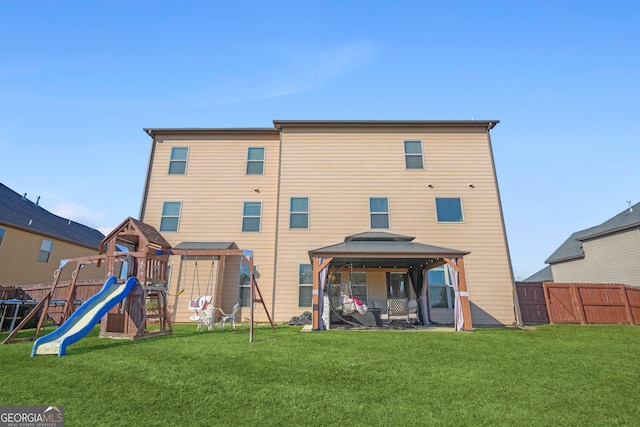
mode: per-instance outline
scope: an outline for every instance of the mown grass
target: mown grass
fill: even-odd
[[[64,405],[66,426],[266,426],[380,426],[403,425],[484,426],[637,425],[640,415],[637,392],[640,385],[640,327],[591,325],[540,326],[534,329],[479,329],[471,333],[408,331],[354,331],[300,332],[300,327],[279,326],[275,336],[269,327],[256,327],[256,341],[250,344],[246,325],[235,331],[195,332],[195,325],[176,325],[174,335],[137,341],[99,339],[97,330],[67,349],[67,357],[43,356],[29,358],[32,342],[0,346],[1,385],[0,405]]]

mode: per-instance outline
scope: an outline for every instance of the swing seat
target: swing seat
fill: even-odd
[[[211,302],[212,298],[211,296],[201,296],[197,298],[196,299],[189,302],[189,311],[205,310],[209,304]]]
[[[341,295],[340,299],[341,303],[338,308],[342,311],[343,315],[350,315],[356,312],[363,315],[368,311],[367,305],[363,303],[355,297],[350,297],[346,295]]]
[[[188,307],[190,311],[194,311],[194,314],[188,319],[195,322],[199,321],[203,316],[200,315],[199,312],[200,311],[204,312],[207,308],[212,300],[212,296],[200,296],[194,300],[190,301]]]

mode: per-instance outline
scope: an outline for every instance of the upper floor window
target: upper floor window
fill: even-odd
[[[2,243],[5,233],[5,229],[1,228],[0,229],[0,245],[1,247]]]
[[[169,174],[186,174],[186,170],[188,155],[189,147],[172,147],[170,160],[169,167]]]
[[[370,198],[370,209],[371,229],[389,229],[389,215],[388,198]]]
[[[261,215],[261,202],[244,202],[243,214],[242,231],[245,232],[260,232]]]
[[[264,174],[264,170],[265,150],[263,147],[249,147],[248,150],[246,174]]]
[[[424,169],[423,160],[422,141],[404,141],[405,161],[407,169]]]
[[[298,303],[299,307],[312,307],[313,283],[313,279],[312,268],[311,264],[299,264],[299,301]]]
[[[48,262],[51,252],[52,252],[53,242],[49,240],[43,239],[41,244],[39,253],[38,257],[38,261],[43,262]]]
[[[178,231],[178,227],[180,218],[181,206],[181,202],[164,202],[163,206],[162,215],[160,226],[160,231]]]
[[[464,221],[462,205],[460,198],[436,198],[436,204],[437,222],[462,222]]]
[[[307,229],[309,228],[309,202],[308,198],[292,197],[290,200],[290,228]]]

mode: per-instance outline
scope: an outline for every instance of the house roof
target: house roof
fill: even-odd
[[[551,269],[551,266],[548,265],[542,269],[532,275],[521,281],[522,282],[553,282],[553,277]]]
[[[432,128],[453,127],[480,127],[489,130],[494,128],[499,122],[499,120],[273,120],[274,128],[261,127],[257,128],[142,128],[151,137],[160,134],[169,135],[190,134],[194,135],[201,134],[279,134],[282,127],[361,127],[372,128],[395,127]]]
[[[285,127],[366,127],[429,127],[448,127],[452,126],[461,127],[483,127],[489,130],[496,126],[500,120],[273,120],[274,127],[278,129]]]
[[[640,203],[638,203],[623,211],[599,225],[590,228],[575,232],[555,251],[544,262],[550,264],[569,260],[582,257],[584,256],[584,252],[582,242],[591,239],[607,235],[634,228],[640,228]]]
[[[242,134],[272,134],[277,136],[279,134],[279,130],[272,128],[142,128],[149,136],[153,137],[158,134],[169,135],[179,135],[188,134],[192,135],[205,134],[210,134],[214,133],[219,134],[235,134],[233,135]]]
[[[68,219],[63,218],[52,213],[35,203],[0,183],[0,223],[9,226],[29,232],[60,240],[94,249],[98,249],[104,236],[100,231],[94,229]]]
[[[367,232],[345,237],[344,242],[308,251],[311,257],[333,257],[332,265],[338,265],[349,263],[359,266],[373,268],[408,268],[412,266],[416,267],[422,264],[431,263],[427,260],[462,257],[470,252],[427,244],[414,242],[414,237],[382,232]]]

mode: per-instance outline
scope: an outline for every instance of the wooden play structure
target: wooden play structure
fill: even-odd
[[[171,246],[154,227],[131,218],[127,218],[107,236],[101,241],[100,254],[67,259],[63,261],[54,275],[54,280],[49,291],[34,307],[30,312],[2,343],[18,342],[15,337],[29,322],[33,317],[40,313],[34,336],[20,340],[33,340],[37,337],[47,318],[55,317],[59,324],[64,323],[69,317],[75,307],[74,297],[78,278],[82,268],[91,265],[100,266],[105,263],[105,277],[116,276],[123,282],[129,277],[136,277],[138,282],[128,296],[102,319],[100,333],[102,337],[137,339],[172,333],[172,326],[167,312],[168,266]],[[60,273],[65,266],[75,264],[71,282],[67,287],[66,296],[62,299],[54,299],[59,283]],[[147,312],[147,302],[154,302],[154,313]],[[156,327],[152,330],[148,327],[151,322]]]
[[[254,307],[256,303],[262,304],[274,332],[275,328],[258,287],[254,272],[253,254],[252,250],[241,250],[233,243],[224,248],[207,248],[207,243],[196,243],[197,248],[173,248],[154,227],[129,217],[101,241],[99,254],[63,260],[56,271],[50,289],[37,301],[29,301],[33,308],[1,344],[37,339],[47,319],[61,325],[68,319],[80,303],[76,294],[78,278],[82,269],[91,265],[99,267],[104,265],[105,279],[114,276],[122,283],[132,276],[138,281],[124,300],[113,307],[100,321],[100,337],[137,339],[173,333],[171,316],[168,311],[168,301],[169,259],[172,254],[180,256],[180,270],[190,256],[221,261],[216,280],[216,292],[224,272],[225,259],[229,256],[236,256],[247,263],[249,272],[246,278],[250,283],[250,342],[254,337]],[[17,335],[35,316],[39,316],[34,335],[17,339]],[[63,268],[70,265],[75,266],[70,283],[61,283],[59,279]],[[213,299],[212,304],[219,312],[220,320],[236,321],[223,311],[217,299]],[[181,286],[179,273],[174,296],[178,303],[178,296],[185,291]],[[210,310],[211,321],[215,320],[215,310]]]
[[[255,273],[253,251],[240,249],[232,242],[184,242],[171,249],[171,254],[180,256],[178,279],[175,291],[175,307],[179,304],[179,296],[189,284],[181,282],[182,273],[190,259],[195,260],[195,271],[197,271],[197,260],[211,265],[204,294],[200,295],[193,295],[194,284],[191,283],[192,293],[189,297],[190,309],[195,302],[200,309],[193,310],[195,315],[190,320],[199,322],[198,330],[202,329],[204,323],[212,326],[216,319],[220,319],[220,326],[223,330],[225,321],[232,320],[232,326],[235,322],[235,312],[240,309],[240,301],[236,302],[230,313],[225,313],[221,306],[221,296],[218,288],[222,282],[221,278],[225,275],[226,257],[239,257],[240,263],[239,281],[245,280],[249,281],[250,337],[250,342],[254,341],[254,309],[256,304],[261,304],[274,333],[275,327],[258,286]],[[247,268],[243,279],[243,263]],[[203,307],[203,298],[210,307]]]

